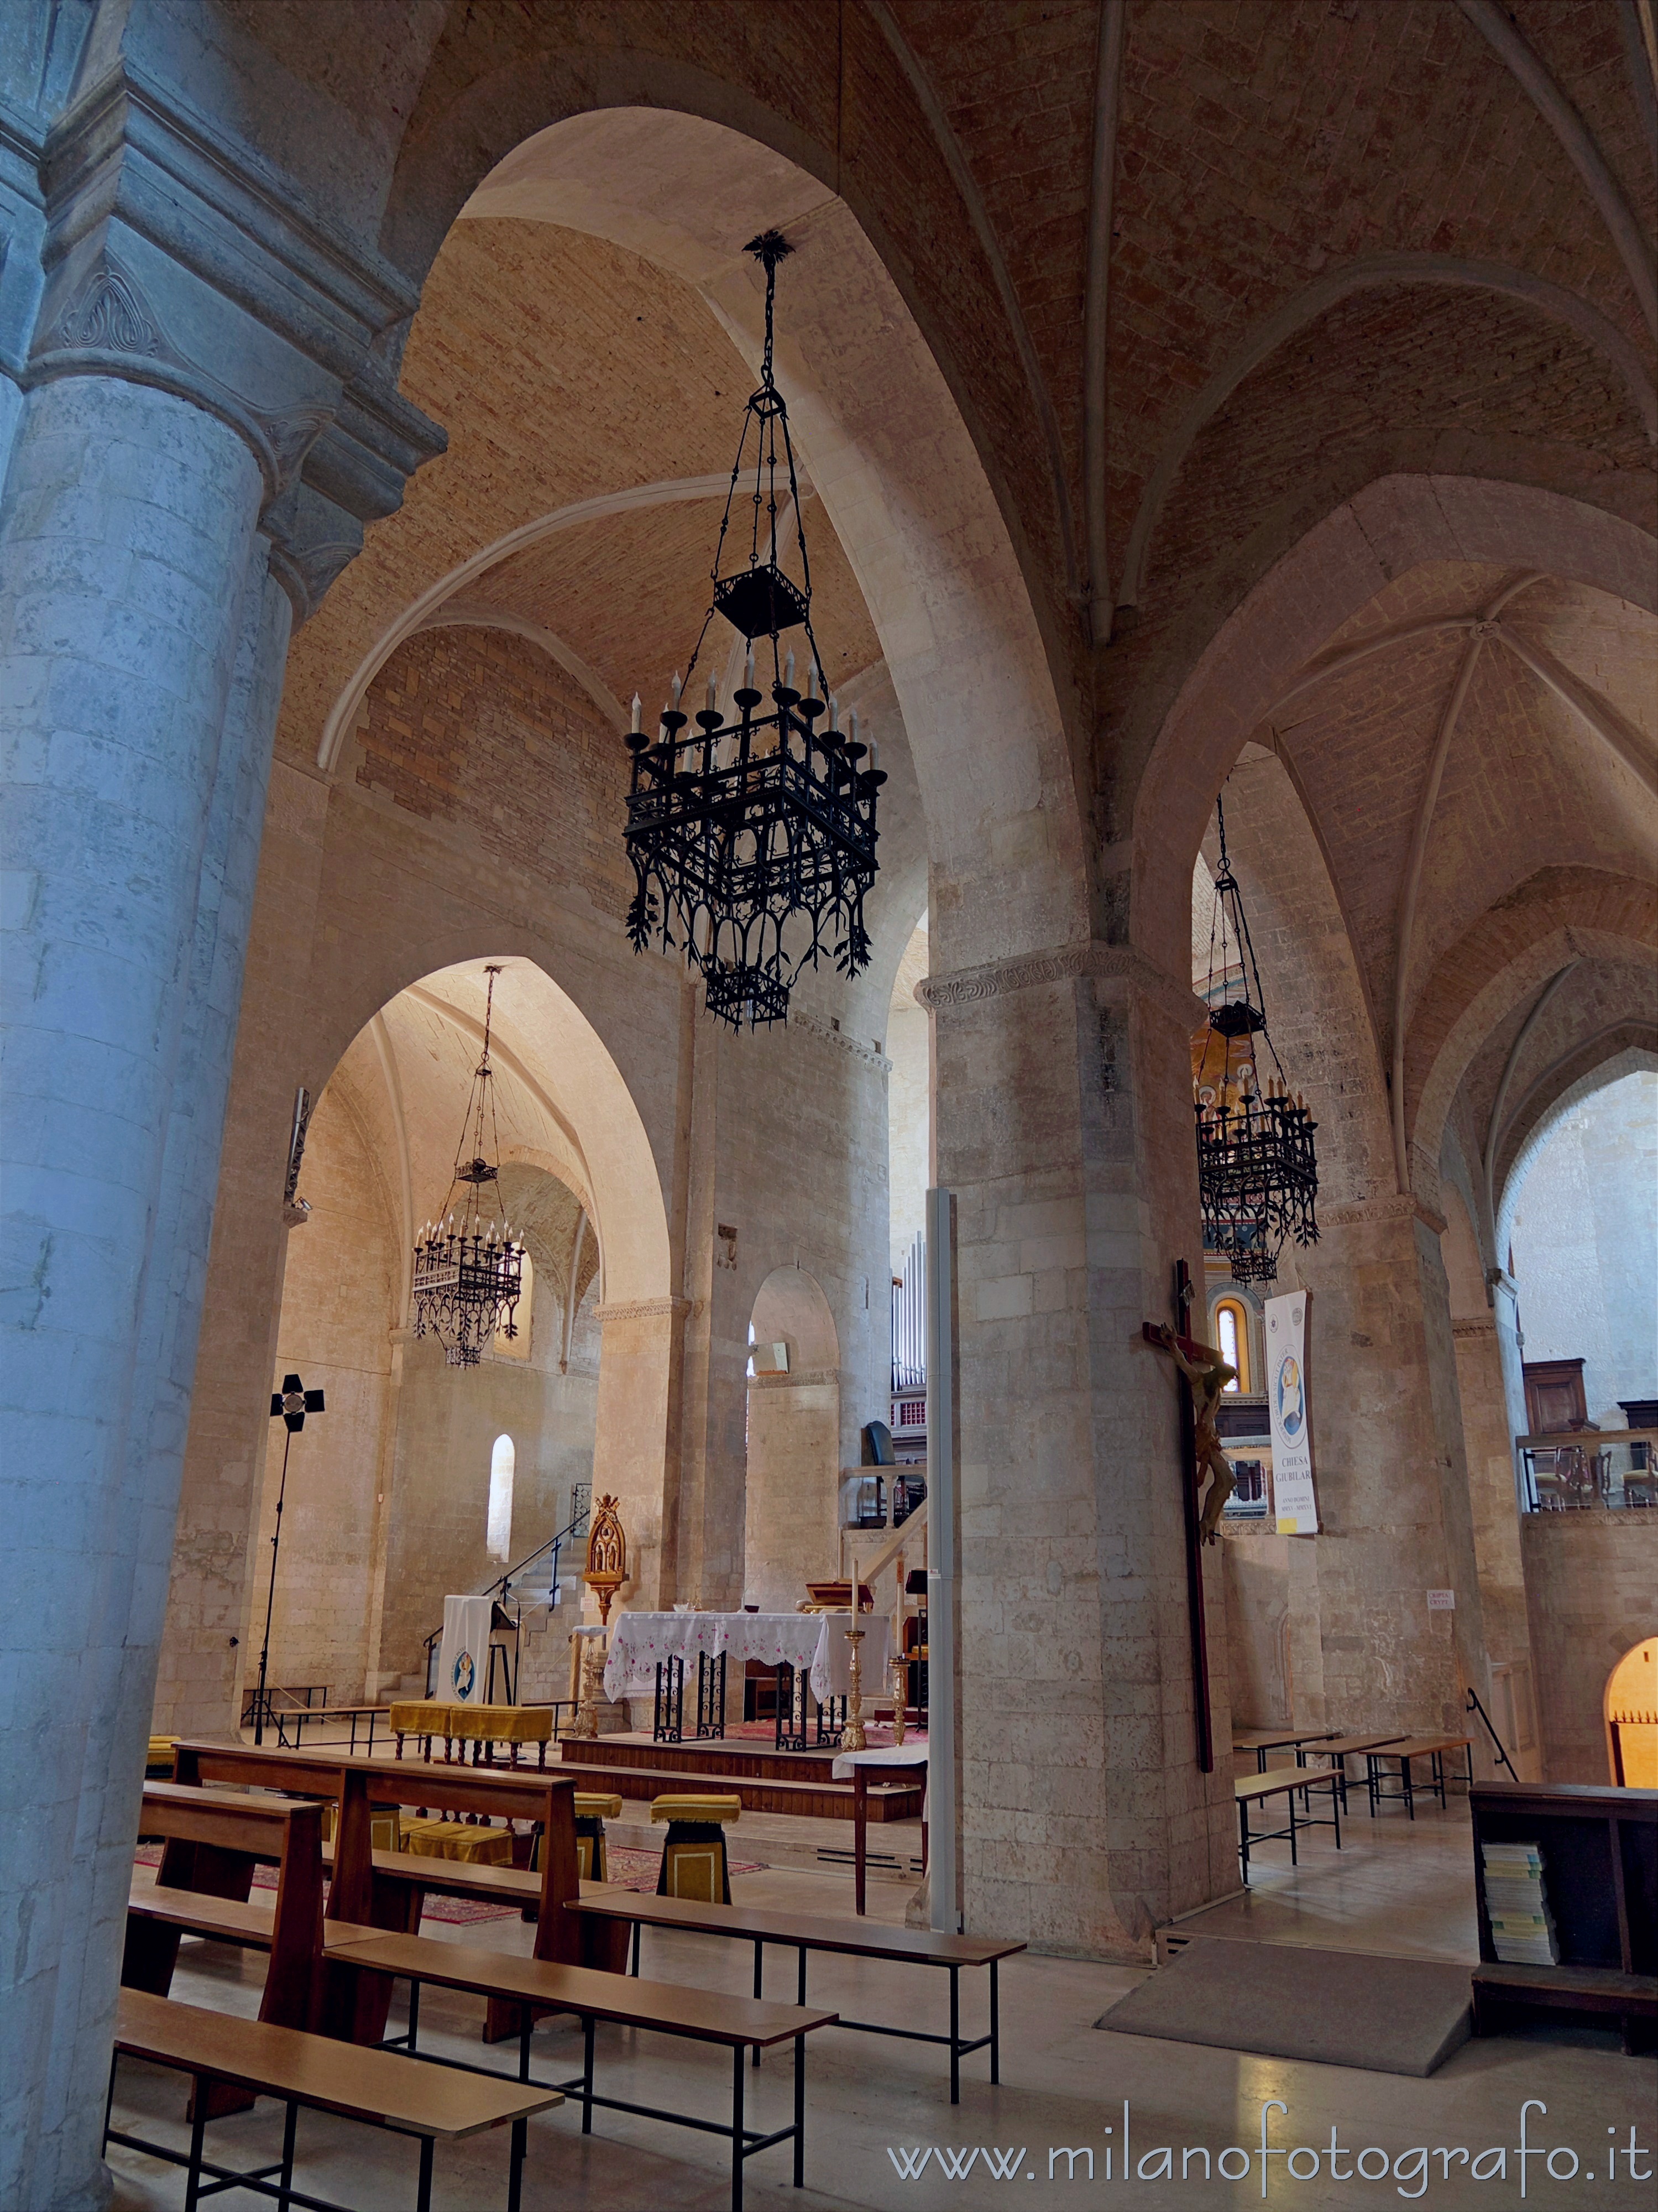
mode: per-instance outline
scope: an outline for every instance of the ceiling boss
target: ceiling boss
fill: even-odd
[[[632,764],[625,841],[637,884],[627,922],[635,949],[679,950],[705,980],[708,1011],[737,1029],[786,1019],[793,983],[826,951],[845,975],[860,973],[870,957],[862,903],[876,874],[877,796],[885,777],[858,737],[855,711],[843,732],[813,631],[810,568],[786,404],[773,378],[776,266],[793,249],[774,229],[747,246],[766,270],[765,331],[760,385],[749,398],[712,568],[713,597],[683,680],[677,672],[653,741],[642,728],[637,695],[628,742]],[[722,708],[716,672],[708,674],[703,706],[693,715],[681,707],[715,612],[750,641],[743,684]],[[794,529],[800,580],[780,565],[780,520]],[[780,640],[792,629],[805,632],[804,690],[797,682],[797,652]],[[732,526],[744,504],[750,508],[748,548]]]

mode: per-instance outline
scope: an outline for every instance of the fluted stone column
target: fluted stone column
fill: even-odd
[[[1169,1364],[1140,1341],[1141,1321],[1169,1317],[1176,1257],[1201,1275],[1187,1039],[1198,1015],[1190,994],[1112,947],[1096,946],[931,980],[917,991],[933,1015],[938,1182],[957,1192],[960,1372],[960,1653],[962,1901],[968,1927],[1023,1936],[1052,1950],[1144,1958],[1154,1924],[1236,1885],[1223,1601],[1218,1558],[1206,1573],[1217,1767],[1206,1776],[1197,1766],[1175,1383]]]

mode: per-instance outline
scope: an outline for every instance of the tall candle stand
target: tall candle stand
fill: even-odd
[[[905,1739],[906,1720],[907,1665],[902,1655],[895,1655],[891,1662],[891,1671],[894,1700],[894,1747],[902,1747]]]
[[[842,1749],[850,1752],[862,1751],[867,1747],[861,1707],[861,1674],[860,1648],[865,1632],[854,1628],[844,1632],[852,1648],[849,1666],[849,1684],[846,1720],[841,1740]]]

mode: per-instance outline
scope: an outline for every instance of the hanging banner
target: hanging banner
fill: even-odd
[[[489,1596],[449,1595],[445,1598],[443,1631],[435,1693],[438,1701],[459,1705],[484,1703],[493,1602]]]
[[[1314,1484],[1305,1348],[1311,1293],[1297,1291],[1266,1299],[1264,1308],[1267,1400],[1272,1451],[1272,1470],[1277,1532],[1283,1534],[1315,1535],[1319,1528]]]

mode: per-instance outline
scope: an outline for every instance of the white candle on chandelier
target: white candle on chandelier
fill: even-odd
[[[674,709],[678,709],[682,689],[682,679],[677,670],[671,680],[671,705]]]
[[[716,711],[718,704],[718,684],[716,673],[711,669],[708,678],[706,690],[706,704],[708,711]]]
[[[793,690],[795,686],[795,656],[792,647],[786,656],[784,679],[786,688]]]
[[[829,698],[829,729],[832,732],[838,733],[839,726],[838,716],[838,700],[835,695],[830,694]]]
[[[631,702],[631,732],[640,733],[641,726],[641,701],[639,694],[635,692]]]
[[[806,679],[806,696],[814,700],[817,696],[816,664],[814,659],[809,658]]]
[[[849,742],[855,745],[858,741],[859,718],[857,710],[854,707],[850,712],[849,723]]]
[[[756,670],[754,649],[750,642],[746,656],[744,677],[744,688],[750,690],[755,690],[755,675]]]

